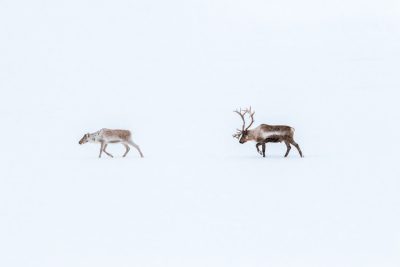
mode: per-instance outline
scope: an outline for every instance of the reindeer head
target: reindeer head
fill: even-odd
[[[252,112],[251,107],[242,111],[242,109],[234,111],[236,113],[240,116],[243,122],[242,129],[237,129],[237,133],[233,135],[233,137],[239,139],[239,143],[243,144],[244,143],[250,140],[249,137],[248,133],[249,133],[248,129],[250,128],[254,121],[253,115],[254,117],[255,112]],[[251,120],[250,124],[246,127],[245,124],[246,124],[244,116],[247,114],[249,114],[249,116]]]
[[[80,145],[84,144],[90,141],[91,141],[90,138],[90,134],[88,133],[86,133],[81,139],[79,142]]]

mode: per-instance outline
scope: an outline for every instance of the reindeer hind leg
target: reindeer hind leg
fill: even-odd
[[[128,141],[129,144],[137,149],[139,153],[142,158],[144,157],[142,151],[141,152],[140,147],[131,140]]]
[[[291,144],[295,146],[299,153],[302,158],[303,156],[302,152],[298,144],[292,139],[290,142]]]
[[[124,147],[125,145],[126,151],[123,156],[124,157],[127,155],[130,150],[129,146],[127,144],[123,143]]]
[[[291,149],[290,143],[287,141],[285,141],[285,142],[287,149],[286,153],[285,153],[284,157],[287,157]]]

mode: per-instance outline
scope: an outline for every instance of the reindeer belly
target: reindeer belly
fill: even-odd
[[[272,132],[266,132],[262,134],[261,134],[263,141],[264,142],[269,143],[267,142],[276,143],[281,142],[285,140],[288,137],[287,132],[283,131],[276,131]]]
[[[108,137],[104,139],[107,143],[121,143],[123,140],[120,138],[116,136],[117,137]]]
[[[265,139],[270,138],[276,138],[283,137],[285,134],[285,132],[281,131],[275,131],[271,132],[264,132],[260,134],[260,137],[265,140]]]
[[[110,143],[121,143],[121,141],[119,140],[111,140],[106,142]]]
[[[282,136],[271,136],[267,138],[263,141],[266,143],[275,143],[282,142],[283,140]]]

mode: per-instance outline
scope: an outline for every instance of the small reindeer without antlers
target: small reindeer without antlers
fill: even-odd
[[[265,157],[265,153],[266,143],[272,143],[285,142],[287,149],[285,157],[287,157],[291,149],[291,145],[295,146],[299,153],[302,158],[303,156],[302,151],[297,143],[293,140],[294,130],[292,127],[283,125],[272,125],[262,124],[257,127],[253,129],[248,130],[254,122],[254,116],[255,112],[251,110],[251,106],[250,108],[243,110],[242,109],[233,111],[240,116],[243,122],[242,129],[237,129],[237,133],[234,134],[233,137],[239,139],[239,143],[243,144],[248,141],[256,141],[256,148],[258,153]],[[251,120],[250,124],[246,128],[245,115],[248,114]],[[262,146],[262,150],[259,149],[259,146]]]
[[[131,133],[129,130],[109,129],[104,128],[94,133],[88,133],[83,136],[79,142],[80,145],[84,144],[88,142],[95,143],[100,143],[100,148],[99,159],[103,152],[112,158],[114,156],[106,151],[108,144],[113,143],[118,143],[123,144],[126,150],[123,156],[124,158],[130,150],[129,145],[137,149],[141,157],[143,157],[143,154],[140,149],[138,145],[133,142],[131,138]]]

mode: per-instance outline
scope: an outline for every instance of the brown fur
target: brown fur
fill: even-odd
[[[121,138],[119,139],[128,140],[131,136],[131,132],[129,130],[113,129],[103,129],[103,135],[104,137],[108,137],[115,136]]]

